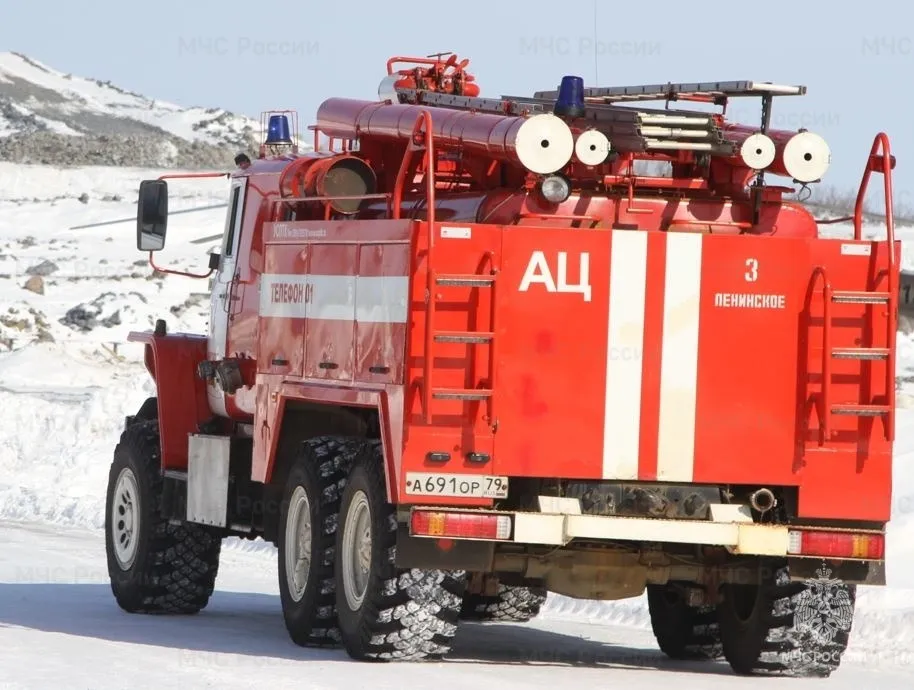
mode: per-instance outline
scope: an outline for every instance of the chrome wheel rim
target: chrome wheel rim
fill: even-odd
[[[119,474],[115,484],[111,508],[113,550],[119,567],[125,571],[130,569],[136,560],[140,525],[139,496],[138,485],[134,474],[130,468],[123,468]]]
[[[287,515],[285,535],[285,569],[286,581],[292,600],[296,602],[301,601],[308,583],[312,552],[312,528],[310,504],[307,494],[303,487],[299,486],[295,489],[290,500],[289,511]]]
[[[344,593],[349,608],[354,611],[360,607],[365,599],[371,564],[372,539],[371,530],[371,515],[368,499],[363,491],[357,491],[353,497],[346,515],[342,543],[342,576]]]

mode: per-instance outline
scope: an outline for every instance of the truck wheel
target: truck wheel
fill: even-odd
[[[723,597],[718,609],[724,654],[735,673],[803,677],[827,677],[838,668],[848,643],[854,614],[856,587],[830,579],[828,570],[818,579],[805,582],[791,582],[788,577],[788,568],[781,563],[769,564],[760,567],[759,584],[747,585],[723,585],[722,590]]]
[[[326,437],[319,437],[303,442],[300,453],[287,478],[281,506],[278,545],[278,569],[280,596],[286,627],[292,640],[300,646],[319,646],[338,643],[340,639],[336,618],[333,567],[333,554],[342,488],[359,441]]]
[[[378,442],[368,442],[349,476],[343,495],[336,549],[336,599],[340,630],[344,645],[350,657],[360,660],[416,660],[428,657],[440,658],[450,651],[450,644],[456,632],[462,598],[466,585],[465,571],[449,572],[440,570],[398,569],[395,565],[397,524],[395,508],[386,501],[382,454]]]
[[[658,645],[662,652],[672,659],[679,660],[712,660],[722,657],[721,634],[714,606],[690,607],[681,588],[673,584],[647,586],[647,597],[652,629]]]
[[[510,622],[528,622],[538,615],[547,598],[546,588],[538,587],[508,586],[499,583],[497,594],[488,596],[474,593],[468,593],[464,596],[461,609],[461,619],[483,622],[487,621]]]
[[[107,563],[112,590],[118,605],[130,613],[158,613],[195,614],[206,606],[212,594],[218,570],[222,539],[203,526],[191,523],[173,525],[159,513],[162,488],[158,420],[135,422],[125,429],[115,450],[108,481],[105,524]]]

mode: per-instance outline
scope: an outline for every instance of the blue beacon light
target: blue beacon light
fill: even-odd
[[[568,117],[572,118],[583,117],[585,113],[583,78],[576,76],[563,76],[559,89],[558,96],[554,108],[554,114],[561,117]]]
[[[290,144],[291,140],[289,124],[288,118],[284,115],[271,115],[268,124],[268,130],[265,144],[269,145],[282,144]]]

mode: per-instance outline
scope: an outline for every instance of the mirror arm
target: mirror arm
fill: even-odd
[[[178,275],[186,277],[204,279],[210,277],[213,272],[212,267],[206,274],[201,274],[170,269],[160,267],[156,265],[153,258],[154,252],[150,251],[149,254],[149,262],[153,269],[159,272],[169,274]]]

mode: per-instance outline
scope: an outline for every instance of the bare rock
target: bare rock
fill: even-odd
[[[47,276],[59,270],[59,268],[53,261],[45,260],[40,263],[27,269],[26,273],[31,276]]]
[[[40,295],[44,295],[44,279],[39,275],[34,275],[28,279],[23,286],[24,289],[28,290]]]

